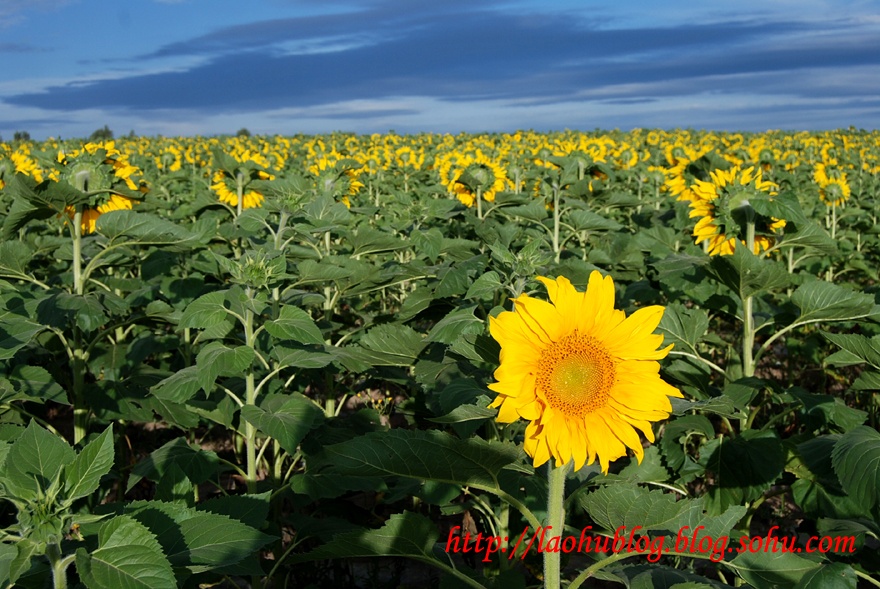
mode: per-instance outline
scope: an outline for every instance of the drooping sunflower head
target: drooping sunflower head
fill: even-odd
[[[255,208],[263,206],[264,195],[250,185],[253,180],[274,180],[275,176],[268,169],[270,164],[267,158],[259,153],[245,148],[235,143],[229,153],[214,151],[214,157],[217,167],[212,176],[212,183],[210,187],[215,193],[220,201],[234,208],[239,208],[239,193],[241,197],[241,209]]]
[[[814,179],[819,187],[819,193],[821,200],[829,206],[840,206],[851,196],[851,188],[847,179],[847,174],[838,168],[821,161],[814,166]]]
[[[758,215],[750,205],[750,200],[772,198],[776,193],[776,184],[762,180],[760,171],[756,172],[754,167],[744,168],[734,167],[728,170],[716,170],[710,173],[710,181],[697,180],[692,187],[694,197],[690,203],[691,210],[690,218],[699,218],[693,232],[697,244],[706,242],[709,255],[729,255],[733,253],[737,243],[746,244],[747,233],[746,226],[749,220],[755,223],[754,253],[758,254],[772,246],[775,232],[785,226],[786,221]]]
[[[672,346],[660,349],[664,336],[654,334],[664,310],[661,306],[644,307],[627,317],[623,311],[615,309],[614,281],[594,270],[585,292],[578,291],[567,278],[537,277],[547,289],[550,302],[524,295],[514,299],[514,311],[505,311],[490,319],[490,333],[501,344],[500,365],[494,374],[496,381],[488,387],[499,394],[490,406],[499,408],[498,421],[509,423],[521,418],[529,421],[525,434],[524,448],[537,467],[554,457],[557,467],[573,461],[575,470],[598,459],[603,472],[607,472],[610,462],[624,456],[630,448],[640,462],[644,453],[637,429],[650,441],[654,440],[651,422],[667,418],[671,411],[670,397],[682,397],[682,393],[659,378],[659,362]]]
[[[82,148],[67,152],[61,151],[57,152],[56,161],[61,167],[55,176],[81,191],[89,194],[89,204],[82,207],[81,227],[83,235],[95,232],[97,219],[104,213],[117,210],[130,210],[148,189],[140,169],[130,162],[128,155],[120,152],[113,141],[95,143],[86,143]],[[66,213],[70,219],[74,219],[77,212],[75,206],[66,207]]]
[[[334,157],[323,157],[316,160],[308,167],[308,171],[315,177],[314,181],[318,193],[328,195],[339,200],[350,207],[350,197],[356,195],[364,185],[359,179],[359,173],[361,169],[361,164],[353,159]]]

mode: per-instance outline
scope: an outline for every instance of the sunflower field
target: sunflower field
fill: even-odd
[[[541,133],[196,137],[0,143],[0,587],[112,589],[230,587],[712,588],[743,587],[795,589],[880,587],[880,132],[851,130],[746,134],[651,130]]]

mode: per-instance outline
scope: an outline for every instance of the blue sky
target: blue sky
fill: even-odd
[[[682,127],[746,131],[880,127],[880,1],[740,0],[736,2],[544,0],[255,0],[0,0],[0,136],[8,140],[16,130],[27,130],[34,139],[83,137],[106,124],[116,132],[166,136],[232,133],[242,127],[264,134],[324,133],[332,131],[417,133],[435,132]]]

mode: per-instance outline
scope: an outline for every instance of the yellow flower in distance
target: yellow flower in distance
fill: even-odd
[[[525,433],[524,450],[533,458],[536,468],[553,457],[559,467],[573,460],[575,470],[598,459],[603,472],[607,473],[610,462],[624,456],[630,447],[640,463],[645,453],[636,429],[641,430],[649,441],[655,441],[650,422],[667,418],[671,412],[669,397],[683,397],[680,391],[660,379],[658,361],[667,355],[672,346],[660,349],[664,336],[654,333],[665,310],[660,306],[644,307],[627,317],[623,311],[615,309],[614,281],[593,270],[585,293],[578,291],[567,278],[537,277],[546,286],[551,303],[525,295],[514,298],[514,311],[505,311],[490,320],[490,334],[501,344],[500,365],[494,374],[496,381],[488,387],[499,394],[490,406],[499,408],[498,422],[510,423],[522,418],[530,421]]]

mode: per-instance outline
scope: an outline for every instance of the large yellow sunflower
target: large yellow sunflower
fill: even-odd
[[[683,397],[680,391],[660,379],[658,360],[666,356],[672,346],[660,349],[664,336],[653,333],[661,320],[664,310],[660,305],[640,309],[628,317],[615,307],[614,280],[595,271],[591,274],[586,292],[579,292],[565,276],[554,279],[538,277],[547,289],[551,302],[524,295],[514,299],[514,311],[505,311],[490,320],[490,332],[501,346],[501,364],[494,374],[497,381],[488,387],[499,394],[490,406],[499,408],[497,420],[508,424],[522,417],[530,422],[526,429],[524,448],[538,467],[553,457],[559,467],[573,460],[575,470],[598,459],[603,472],[607,473],[610,462],[624,456],[629,447],[641,463],[644,451],[636,429],[641,430],[649,441],[655,440],[650,422],[667,418],[671,411],[670,397]]]

